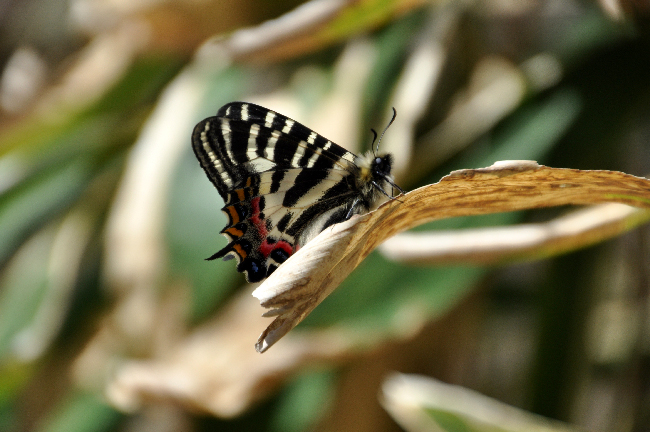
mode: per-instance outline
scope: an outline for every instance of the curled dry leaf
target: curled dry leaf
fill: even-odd
[[[262,306],[269,309],[264,316],[276,318],[260,336],[256,345],[257,351],[264,352],[300,322],[345,279],[368,254],[383,241],[397,233],[430,221],[453,217],[485,214],[564,205],[580,205],[616,202],[650,209],[650,180],[618,172],[551,168],[539,165],[533,161],[503,161],[486,168],[454,171],[437,183],[419,188],[385,204],[372,213],[357,217],[327,229],[290,258],[252,294],[260,300]]]

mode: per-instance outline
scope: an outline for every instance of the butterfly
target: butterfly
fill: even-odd
[[[391,172],[394,157],[390,154],[378,155],[373,151],[357,156],[294,120],[268,109],[251,103],[233,102],[221,107],[216,116],[204,119],[195,126],[192,136],[192,146],[199,163],[225,202],[222,210],[228,218],[227,226],[220,232],[228,238],[229,244],[206,260],[237,258],[237,271],[245,273],[248,282],[259,282],[270,275],[304,244],[328,227],[374,209],[387,199],[394,199],[393,187],[404,193],[394,182]],[[373,130],[373,145],[378,134]],[[386,130],[395,119],[395,113]],[[391,193],[386,192],[390,185]]]

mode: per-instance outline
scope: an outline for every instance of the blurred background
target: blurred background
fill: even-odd
[[[381,144],[396,157],[396,182],[406,190],[431,183],[455,169],[484,167],[503,159],[531,159],[553,167],[617,170],[642,177],[650,172],[650,5],[639,0],[485,0],[481,1],[367,0],[264,1],[260,0],[0,0],[0,431],[292,431],[549,430],[650,431],[649,229],[643,226],[604,242],[559,256],[516,260],[490,265],[401,265],[376,251],[325,301],[282,341],[260,356],[253,346],[269,320],[232,262],[203,261],[224,246],[222,201],[199,167],[189,144],[192,127],[226,103],[238,99],[258,103],[294,118],[350,150],[361,152],[371,143],[370,128],[383,129],[395,106],[398,117]],[[419,227],[417,233],[548,221],[573,209],[551,209],[440,221]]]

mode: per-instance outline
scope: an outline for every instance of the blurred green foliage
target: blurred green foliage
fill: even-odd
[[[97,102],[78,111],[62,112],[60,122],[45,122],[35,114],[0,129],[0,430],[11,432],[24,430],[92,432],[126,430],[130,416],[120,414],[93,394],[80,392],[69,385],[57,387],[50,400],[38,381],[43,374],[60,372],[61,362],[69,367],[114,299],[102,293],[102,234],[132,146],[169,83],[189,64],[188,55],[151,53],[137,58],[121,79]],[[463,88],[474,65],[485,56],[502,56],[516,66],[537,53],[553,53],[565,72],[560,81],[541,91],[530,90],[519,106],[457,154],[440,162],[410,187],[432,182],[454,169],[481,167],[503,159],[532,159],[551,166],[590,169],[616,169],[640,176],[649,173],[650,52],[647,39],[631,26],[613,23],[595,5],[577,2],[574,12],[544,17],[535,9],[510,18],[481,12],[479,5],[463,11],[455,39],[451,41],[442,81],[451,87],[435,90],[438,97],[417,130],[427,131]],[[494,395],[516,386],[526,387],[509,401],[547,416],[570,421],[581,393],[579,377],[597,368],[593,381],[633,382],[647,376],[647,351],[640,351],[617,367],[590,364],[581,344],[586,337],[589,303],[596,300],[593,268],[616,250],[613,242],[546,261],[547,272],[539,278],[535,265],[495,269],[471,266],[437,268],[413,267],[389,262],[375,251],[295,332],[338,325],[380,339],[395,332],[396,315],[410,305],[417,305],[433,321],[452,312],[481,286],[486,293],[483,314],[508,302],[532,312],[534,319],[523,320],[530,342],[524,378],[503,385],[504,375],[489,378],[478,373],[468,382]],[[205,178],[191,152],[188,129],[186,149],[176,165],[170,185],[165,218],[167,278],[190,289],[190,324],[205,322],[222,307],[243,281],[230,261],[205,264],[203,260],[225,244],[218,234],[225,222],[218,194]],[[391,16],[398,1],[365,2],[324,32],[325,36],[365,32],[378,53],[363,91],[362,130],[376,125],[421,31],[438,10],[434,4],[403,16]],[[334,406],[341,368],[321,367],[289,379],[277,396],[240,418],[230,421],[191,417],[194,430],[241,430],[312,431]],[[55,286],[49,269],[57,233],[66,217],[77,209],[88,215],[92,225],[81,268],[69,295],[63,297],[61,329],[39,357],[21,357],[16,347],[20,333],[34,324]],[[343,46],[337,45],[277,64],[234,64],[208,78],[201,107],[193,115],[197,121],[214,113],[224,103],[288,84],[294,71],[309,65],[330,73]],[[641,273],[634,300],[647,301],[647,245],[642,244],[645,230],[620,240],[631,247],[624,264]],[[535,217],[523,211],[480,218],[462,218],[427,224],[417,230],[468,228],[489,225],[508,225]],[[648,428],[646,380],[629,400],[629,431]],[[431,412],[446,430],[470,430],[447,412]],[[310,101],[319,102],[317,89],[295,89]],[[396,425],[388,422],[383,430],[398,430]],[[86,302],[89,292],[101,298]],[[431,366],[426,373],[443,373]],[[521,35],[521,40],[508,40],[511,35]],[[434,360],[416,359],[430,366]]]

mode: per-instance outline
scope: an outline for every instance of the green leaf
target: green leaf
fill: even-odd
[[[100,432],[112,430],[123,415],[107,405],[95,396],[83,393],[75,393],[70,395],[65,399],[50,413],[42,424],[37,429],[38,432]]]
[[[82,160],[76,160],[70,163],[43,173],[0,198],[0,263],[6,261],[26,237],[42,223],[58,214],[74,202],[80,195],[88,183],[92,170],[90,164]]]
[[[288,386],[280,397],[279,404],[275,411],[271,426],[271,431],[286,432],[297,432],[311,430],[326,411],[335,394],[336,375],[330,370],[314,371],[302,374],[295,378]]]

